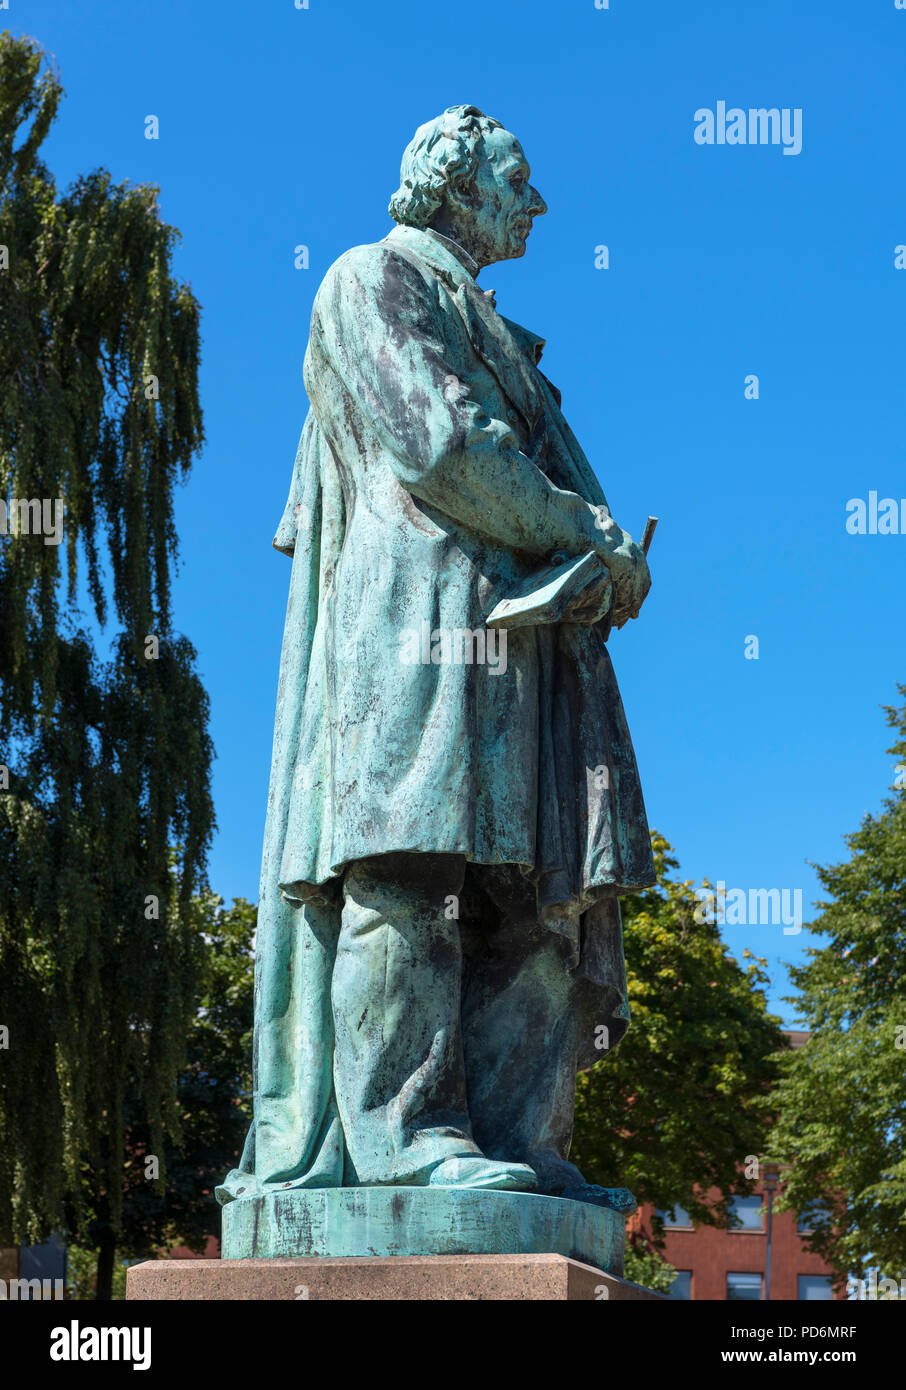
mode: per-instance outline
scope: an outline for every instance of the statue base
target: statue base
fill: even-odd
[[[150,1261],[131,1266],[127,1272],[126,1300],[185,1301],[201,1300],[422,1301],[428,1300],[491,1301],[627,1301],[648,1300],[663,1301],[662,1296],[589,1265],[555,1254],[410,1256],[361,1258],[208,1260],[192,1259]]]
[[[626,1189],[601,1190],[610,1206],[521,1192],[450,1188],[384,1186],[349,1188],[282,1188],[264,1195],[237,1198],[223,1207],[221,1249],[224,1260],[479,1255],[558,1255],[619,1277],[623,1272],[625,1219],[636,1206]]]

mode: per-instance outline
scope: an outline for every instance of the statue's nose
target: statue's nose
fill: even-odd
[[[531,187],[531,201],[529,210],[532,216],[542,215],[547,212],[548,208],[545,201],[537,189]]]

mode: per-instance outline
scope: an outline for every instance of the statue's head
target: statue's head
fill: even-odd
[[[473,106],[455,106],[419,128],[403,155],[399,189],[390,200],[389,213],[400,224],[431,228],[457,241],[482,266],[523,255],[533,218],[546,212],[546,203],[529,181],[530,170],[520,144],[502,125]]]

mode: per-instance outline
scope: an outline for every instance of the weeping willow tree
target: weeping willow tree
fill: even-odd
[[[39,154],[63,96],[57,72],[33,41],[0,34],[0,1242],[43,1239],[87,1189],[107,1217],[96,1231],[103,1291],[121,1223],[125,1101],[139,1111],[158,1155],[180,1130],[174,1088],[196,999],[200,956],[189,900],[204,880],[205,858],[213,828],[207,700],[190,643],[171,629],[170,580],[177,552],[173,489],[186,476],[203,439],[198,395],[199,305],[170,272],[176,232],[159,218],[156,188],[114,183],[105,171],[91,172],[60,192]]]

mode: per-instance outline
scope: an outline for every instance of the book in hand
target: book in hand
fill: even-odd
[[[547,566],[529,576],[515,593],[499,602],[486,619],[486,627],[508,629],[566,621],[575,622],[591,621],[606,608],[612,586],[607,568],[594,552],[578,557],[557,557]]]

